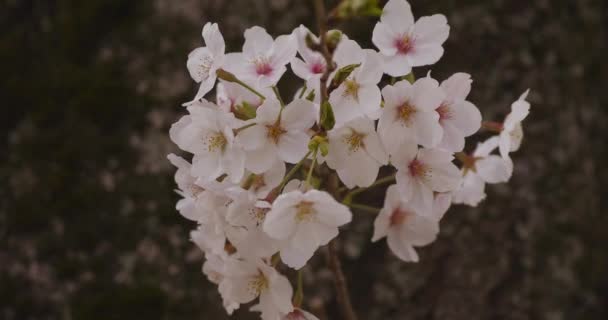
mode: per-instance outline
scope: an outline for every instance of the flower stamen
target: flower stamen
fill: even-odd
[[[313,202],[303,201],[296,205],[296,215],[295,217],[296,221],[300,222],[305,221],[310,221],[314,218],[314,214],[316,213],[313,207]]]
[[[271,125],[266,125],[267,131],[267,138],[269,139],[276,144],[278,144],[280,138],[283,134],[287,132],[287,131],[283,129],[280,125],[278,121],[275,124]]]
[[[413,115],[418,111],[408,102],[404,102],[402,105],[397,108],[397,116],[401,121],[407,125],[410,125],[412,121]]]
[[[227,140],[223,133],[219,132],[214,133],[206,136],[204,140],[204,144],[207,148],[209,152],[223,151],[224,150],[226,145],[227,145]]]

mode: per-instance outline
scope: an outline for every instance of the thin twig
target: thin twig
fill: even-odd
[[[329,267],[334,275],[334,282],[336,289],[338,305],[340,305],[344,319],[349,320],[357,320],[357,316],[355,313],[351,303],[348,288],[336,247],[336,238],[327,245],[327,258]]]
[[[377,180],[373,184],[368,187],[361,188],[361,187],[355,189],[348,193],[343,199],[343,203],[348,205],[352,200],[354,196],[367,190],[386,183],[390,183],[395,181],[395,175],[390,175]]]
[[[328,96],[327,83],[330,73],[336,68],[333,62],[332,55],[329,51],[327,44],[327,18],[324,4],[324,0],[315,0],[315,10],[318,24],[320,40],[319,46],[326,63],[326,67],[321,77],[320,81],[321,101],[321,105],[328,100]]]

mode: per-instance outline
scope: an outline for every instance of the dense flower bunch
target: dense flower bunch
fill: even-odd
[[[301,281],[295,295],[290,281],[275,268],[280,262],[293,269],[301,269],[321,246],[327,245],[352,218],[352,211],[377,211],[370,207],[352,202],[356,195],[373,187],[394,183],[387,188],[383,208],[376,213],[372,242],[384,238],[396,256],[405,261],[419,261],[415,248],[428,245],[437,238],[440,219],[453,202],[475,206],[485,198],[485,184],[507,182],[514,170],[509,154],[518,149],[523,137],[521,123],[530,110],[525,94],[512,104],[510,113],[503,122],[483,122],[483,127],[498,134],[479,144],[472,154],[463,153],[466,138],[476,133],[482,126],[481,112],[467,98],[473,82],[467,73],[457,73],[440,82],[429,75],[415,80],[412,67],[432,65],[441,58],[449,30],[446,18],[441,14],[415,19],[406,0],[389,0],[373,32],[372,41],[378,50],[361,48],[358,43],[335,29],[317,37],[304,26],[274,39],[260,26],[245,30],[242,52],[225,53],[225,43],[217,24],[207,23],[201,32],[206,45],[191,52],[186,63],[191,76],[201,86],[194,100],[185,104],[188,111],[170,130],[171,139],[183,150],[193,154],[191,162],[171,153],[168,158],[178,169],[175,176],[182,198],[176,205],[180,213],[199,225],[190,235],[207,257],[202,270],[218,287],[226,309],[230,313],[241,305],[257,301],[252,310],[261,312],[262,319],[317,319],[299,308],[302,301]],[[305,83],[289,103],[284,103],[276,86],[288,67]],[[387,166],[392,173],[379,179],[380,168]],[[206,95],[215,87],[215,102],[205,100]]]

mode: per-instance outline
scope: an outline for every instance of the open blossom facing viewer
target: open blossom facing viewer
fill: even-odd
[[[413,85],[405,80],[400,81],[393,85],[388,85],[383,88],[382,92],[385,102],[378,124],[378,132],[384,144],[391,155],[404,143],[410,142],[427,147],[435,147],[440,141],[444,132],[439,122],[440,115],[435,111],[441,104],[444,98],[444,94],[436,80],[427,77],[417,80]]]
[[[436,110],[439,115],[439,123],[443,129],[442,138],[438,146],[438,148],[454,152],[462,151],[465,145],[465,138],[473,134],[479,130],[482,119],[481,114],[475,105],[466,100],[471,88],[472,81],[467,73],[457,73],[441,83],[440,87],[445,95],[444,99]]]
[[[341,180],[348,188],[361,187],[368,187],[376,180],[380,166],[388,164],[388,156],[375,130],[373,121],[367,118],[362,117],[351,121],[339,127],[335,128],[328,133],[330,151],[326,159],[329,166],[336,170]]]
[[[325,245],[331,240],[338,235],[338,227],[351,221],[352,215],[347,207],[339,203],[328,193],[315,190],[311,190],[304,193],[298,190],[280,195],[275,201],[271,210],[267,215],[263,228],[272,237],[281,241],[280,255],[283,262],[294,269],[301,269],[312,256],[319,246]]]
[[[252,83],[259,87],[268,87],[276,84],[286,70],[286,65],[294,58],[297,48],[296,43],[292,35],[283,35],[274,40],[263,28],[255,26],[246,30],[244,35],[245,39],[242,53],[230,53],[226,55],[226,69],[234,74],[243,81]]]
[[[296,163],[307,153],[309,137],[307,130],[315,123],[315,109],[312,103],[303,99],[297,99],[282,109],[278,101],[274,99],[268,99],[258,109],[254,125],[239,132],[238,139],[242,146],[247,152],[247,168],[255,173],[262,173],[268,170],[280,160],[289,163]]]
[[[347,64],[360,64],[360,66],[354,69],[343,83],[330,94],[329,101],[332,106],[337,123],[344,123],[361,116],[366,116],[373,120],[379,117],[381,101],[381,92],[377,85],[382,76],[382,62],[380,57],[375,51],[367,49],[363,51],[353,40],[343,40],[347,43],[355,43],[351,46],[344,46],[336,49],[337,61],[341,65],[339,57],[342,51],[344,56],[343,60],[351,62]],[[353,48],[347,51],[347,47]]]
[[[294,309],[291,300],[293,293],[293,289],[287,278],[279,273],[273,268],[260,260],[243,260],[231,259],[226,262],[225,282],[226,295],[229,300],[242,304],[248,303],[259,297],[259,303],[251,309],[262,313],[262,319],[276,319],[282,314],[290,313]]]
[[[415,207],[423,212],[430,212],[432,208],[433,196],[433,192],[446,192],[454,190],[460,183],[461,175],[458,169],[452,162],[453,156],[448,152],[436,149],[418,149],[416,145],[406,143],[393,154],[391,158],[391,162],[398,170],[396,176],[397,185],[401,193],[401,197]]]
[[[412,262],[420,260],[416,248],[428,245],[437,238],[440,220],[453,204],[476,205],[485,198],[485,185],[508,181],[514,171],[509,153],[519,148],[523,135],[521,124],[531,108],[525,92],[513,105],[504,122],[482,122],[481,112],[468,98],[472,82],[470,74],[456,73],[440,83],[429,75],[417,79],[411,68],[432,64],[440,60],[450,28],[444,15],[439,14],[415,20],[407,0],[389,0],[382,10],[371,0],[365,10],[367,15],[382,14],[373,31],[372,42],[379,50],[364,48],[339,30],[327,30],[332,17],[319,17],[318,36],[302,25],[288,34],[273,38],[263,27],[254,26],[245,31],[242,52],[225,53],[225,44],[217,24],[206,23],[202,32],[206,47],[196,49],[188,56],[188,71],[200,88],[194,99],[184,104],[188,112],[171,127],[169,134],[175,144],[190,155],[169,154],[168,159],[176,168],[177,193],[182,197],[175,205],[179,213],[197,225],[190,233],[190,239],[204,254],[203,274],[216,286],[229,315],[243,304],[255,303],[250,310],[261,313],[262,320],[319,320],[316,316],[302,309],[306,304],[303,277],[310,275],[302,270],[321,246],[326,246],[328,265],[335,281],[337,298],[344,319],[356,319],[339,259],[339,232],[349,232],[347,224],[359,214],[375,214],[372,242],[387,238],[388,246],[399,259]],[[287,63],[301,81],[293,98],[287,101],[276,85],[287,70]],[[467,153],[466,139],[476,133],[481,127],[497,134],[478,144],[472,155]],[[343,3],[335,10],[325,10],[323,1],[313,1],[317,12],[332,12],[345,20],[358,10],[344,10]],[[382,209],[364,199],[361,195],[386,192]],[[216,104],[204,99],[217,82],[214,92]],[[287,266],[299,271],[286,273],[291,279],[280,274]]]
[[[392,185],[387,190],[384,206],[378,215],[374,223],[374,233],[372,239],[373,243],[384,237],[387,237],[387,242],[392,252],[402,260],[416,262],[418,261],[418,256],[413,246],[424,246],[429,244],[434,241],[439,231],[438,219],[427,214],[421,214],[419,210],[409,205],[400,194],[400,190],[396,185]]]
[[[229,175],[232,181],[238,182],[243,177],[245,160],[243,151],[235,142],[233,129],[240,125],[233,115],[220,111],[217,106],[207,101],[203,101],[201,106],[195,104],[188,107],[189,115],[183,117],[171,127],[170,134],[171,139],[182,149],[194,154],[191,172],[196,176],[205,180],[213,180],[223,174]]]
[[[395,77],[406,75],[411,72],[412,67],[434,64],[440,59],[444,51],[442,46],[449,34],[449,28],[446,17],[440,14],[421,18],[414,23],[414,18],[409,3],[405,0],[390,0],[385,6],[382,12],[381,18],[374,28],[372,40],[385,58],[385,73]]]
[[[197,100],[204,97],[213,87],[217,78],[216,71],[222,67],[224,62],[225,44],[224,39],[216,23],[206,23],[203,29],[202,34],[206,47],[201,47],[194,50],[189,54],[187,62],[187,68],[193,80],[200,84],[199,90],[194,99]]]

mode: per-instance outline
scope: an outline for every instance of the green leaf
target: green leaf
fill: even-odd
[[[331,104],[327,101],[325,101],[321,106],[321,108],[320,113],[321,111],[320,120],[321,126],[326,130],[330,130],[334,127],[335,123],[335,119],[333,111]]]
[[[306,100],[310,101],[312,102],[315,98],[315,91],[313,90],[311,90],[309,94],[306,96]]]
[[[341,83],[345,81],[348,77],[355,69],[361,65],[360,63],[358,64],[351,64],[343,67],[338,70],[333,78],[331,86],[336,89]]]

